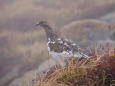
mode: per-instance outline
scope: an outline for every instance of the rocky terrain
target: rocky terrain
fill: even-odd
[[[111,46],[115,46],[115,30],[109,31],[110,28],[114,28],[115,22],[115,1],[113,0],[105,0],[105,2],[102,1],[104,0],[93,0],[95,1],[89,0],[70,0],[54,0],[56,1],[50,0],[22,0],[24,1],[16,0],[1,0],[0,3],[0,86],[17,86],[22,82],[29,79],[31,81],[32,79],[28,77],[32,77],[35,73],[35,71],[40,72],[43,70],[45,65],[50,64],[46,60],[49,58],[46,45],[46,40],[44,31],[40,28],[37,28],[34,26],[36,22],[40,20],[44,20],[48,21],[51,25],[55,33],[71,40],[77,43],[85,50],[87,50],[87,48],[92,48],[93,46],[94,41],[99,44],[103,44],[103,45],[108,42],[110,42]],[[50,60],[52,64],[51,65],[55,64],[55,62],[51,60]],[[48,65],[45,69],[49,67]],[[42,64],[41,66],[39,65]]]

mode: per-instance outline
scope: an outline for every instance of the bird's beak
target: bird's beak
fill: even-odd
[[[41,24],[38,23],[36,24],[35,25],[35,26],[39,26]]]

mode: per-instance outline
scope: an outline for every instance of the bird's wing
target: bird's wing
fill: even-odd
[[[80,51],[81,52],[80,50],[82,49],[76,44],[66,39],[60,38],[62,39],[58,38],[58,39],[54,41],[56,42],[49,42],[48,45],[50,47],[50,51],[59,52],[59,53],[65,51],[66,52],[70,52],[74,54],[75,53]]]
[[[68,46],[64,45],[62,44],[64,43],[58,42],[49,42],[48,45],[50,49],[50,51],[54,51],[55,52],[60,53],[64,51],[71,51],[71,50]]]
[[[64,39],[64,45],[68,46],[72,51],[74,54],[80,52],[78,53],[82,53],[82,49],[75,43],[66,39]]]
[[[63,43],[64,41],[64,45],[68,46],[74,56],[78,55],[77,56],[77,57],[88,58],[90,57],[88,56],[84,54],[83,55],[83,50],[76,44],[75,43],[70,41],[66,39],[62,39],[64,40]]]

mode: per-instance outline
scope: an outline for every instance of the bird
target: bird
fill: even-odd
[[[61,60],[65,58],[75,57],[76,58],[85,58],[85,59],[90,57],[88,56],[85,54],[84,54],[82,49],[75,43],[71,41],[70,41],[67,39],[59,37],[58,35],[54,33],[52,28],[51,27],[48,22],[44,21],[40,21],[34,26],[39,26],[43,28],[45,31],[47,39],[47,48],[49,53],[53,58],[57,60],[57,59],[61,59]]]

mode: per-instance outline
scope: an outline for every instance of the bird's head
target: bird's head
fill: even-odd
[[[41,26],[42,27],[50,25],[47,23],[49,22],[44,21],[42,21],[38,22],[35,26]]]

